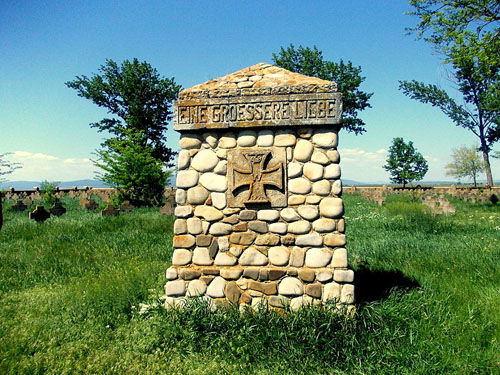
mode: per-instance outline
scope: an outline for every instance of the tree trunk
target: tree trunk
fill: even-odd
[[[473,178],[474,186],[475,187],[477,187],[476,175],[474,174]]]
[[[491,169],[488,152],[485,152],[483,149],[482,153],[485,166],[485,171],[487,178],[487,182],[490,187],[492,187],[494,186],[493,181]]]

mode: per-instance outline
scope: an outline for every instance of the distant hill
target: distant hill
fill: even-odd
[[[109,187],[102,182],[97,180],[87,179],[82,180],[66,181],[54,181],[60,188],[70,188],[76,186],[80,188],[84,186],[91,186],[95,188],[104,188]],[[40,186],[42,181],[8,181],[0,183],[0,189],[4,190],[10,187],[19,190],[24,190],[31,189],[36,186]]]

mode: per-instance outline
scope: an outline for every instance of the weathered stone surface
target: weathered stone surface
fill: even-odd
[[[216,154],[219,159],[223,160],[227,159],[227,149],[219,149],[221,148],[217,149]]]
[[[205,268],[201,269],[201,270],[204,275],[215,276],[216,276],[220,274],[220,270],[216,268],[208,267],[210,268]]]
[[[240,304],[244,304],[247,305],[251,303],[252,301],[252,297],[247,293],[245,292],[241,294],[239,301]]]
[[[244,220],[247,221],[256,219],[257,215],[257,212],[253,210],[242,210],[239,214],[239,216],[240,220]]]
[[[313,224],[313,228],[316,232],[323,233],[329,233],[334,231],[336,226],[335,220],[331,219],[324,218],[320,218],[320,219],[314,221]],[[326,239],[325,241],[324,239],[325,243],[326,245]]]
[[[197,171],[193,170],[183,170],[178,172],[176,182],[176,187],[186,189],[195,186],[198,182],[199,177],[199,173]]]
[[[213,149],[217,147],[218,137],[217,133],[213,132],[206,132],[202,134],[203,140]]]
[[[310,296],[316,298],[321,298],[322,290],[322,285],[319,283],[312,283],[314,284],[309,284],[305,286],[305,293]]]
[[[345,284],[342,288],[340,299],[341,304],[342,303],[349,304],[353,304],[355,300],[354,295],[354,286],[350,284]]]
[[[181,218],[183,218],[191,216],[193,212],[193,210],[191,206],[177,206],[175,209],[174,213],[176,217]]]
[[[185,190],[178,188],[176,190],[175,200],[177,204],[182,205],[186,203],[187,195]]]
[[[191,280],[199,278],[201,276],[201,272],[195,269],[185,268],[180,268],[178,274],[179,272],[179,277],[184,280]]]
[[[300,138],[307,139],[311,138],[311,137],[313,133],[313,128],[309,127],[301,127],[297,129],[297,134],[298,134]]]
[[[279,211],[275,210],[260,210],[257,212],[257,216],[258,220],[266,221],[271,222],[277,221],[279,219],[280,215]]]
[[[307,267],[315,268],[319,268],[327,266],[331,260],[332,256],[332,251],[326,249],[316,248],[312,248],[314,249],[309,249],[306,253],[305,263]]]
[[[338,302],[340,298],[341,289],[340,285],[334,282],[332,282],[325,285],[324,284],[322,299],[323,302],[331,301],[335,301]]]
[[[336,196],[340,196],[342,191],[342,183],[340,179],[335,181],[332,184],[331,190],[331,194],[335,195]]]
[[[217,222],[219,223],[215,223],[210,226],[209,233],[216,236],[227,235],[228,235],[232,232],[232,228],[230,224],[223,223]]]
[[[260,311],[261,310],[265,311],[267,308],[268,303],[266,299],[261,297],[254,297],[252,300],[251,304],[251,308],[256,311]]]
[[[224,293],[226,285],[226,281],[222,277],[218,276],[211,282],[206,291],[206,295],[207,295],[213,298],[220,298],[224,297]]]
[[[283,219],[284,220],[288,222],[293,222],[301,219],[301,218],[298,214],[294,208],[283,208],[285,209],[281,210],[280,214]]]
[[[226,175],[227,171],[227,160],[220,160],[216,167],[214,169],[214,173],[221,175]]]
[[[247,231],[248,227],[248,224],[245,222],[240,222],[232,227],[233,232],[243,232]]]
[[[178,170],[182,170],[187,168],[189,167],[191,158],[190,153],[188,150],[182,150],[179,152],[178,163]]]
[[[236,245],[238,246],[231,246],[229,250],[229,251],[233,256],[238,257],[240,256],[244,249],[244,247],[240,245]]]
[[[268,147],[273,146],[274,140],[274,134],[272,130],[271,130],[265,129],[267,130],[262,130],[258,132],[257,141],[257,145],[261,147]]]
[[[170,268],[167,269],[166,274],[166,279],[170,281],[170,280],[174,280],[178,278],[178,274],[175,268],[170,267]]]
[[[292,298],[290,302],[290,309],[293,311],[297,311],[301,309],[302,308],[309,306],[313,304],[313,300],[312,297],[308,296],[299,296],[301,297]]]
[[[254,248],[252,247],[248,247],[243,253],[240,257],[239,260],[239,264],[240,264],[244,266],[263,266],[268,264],[268,257],[263,254]]]
[[[295,242],[297,246],[321,246],[323,243],[323,237],[315,233],[311,233],[313,234],[302,235],[297,237]]]
[[[290,254],[290,250],[285,246],[274,246],[276,247],[271,247],[268,252],[268,257],[271,264],[277,266],[284,266],[288,264]]]
[[[307,162],[311,160],[311,156],[313,153],[314,148],[311,142],[307,140],[303,139],[299,139],[296,145],[294,152],[294,159],[299,161],[302,162]]]
[[[236,147],[236,141],[235,134],[231,132],[227,132],[222,135],[219,140],[219,145],[218,143],[219,148],[228,149]]]
[[[220,276],[227,280],[235,280],[239,279],[243,272],[243,270],[241,269],[221,269],[220,272]]]
[[[288,164],[288,178],[294,178],[298,177],[302,175],[302,168],[303,168],[301,164],[296,162],[292,162]]]
[[[224,209],[225,208],[227,203],[226,201],[226,197],[225,193],[217,193],[213,192],[212,194],[211,192],[212,204],[213,206],[220,210]]]
[[[327,155],[332,163],[339,163],[340,161],[340,156],[338,151],[336,150],[328,150],[327,153]]]
[[[259,272],[259,281],[264,281],[268,280],[268,270],[266,269],[261,269]]]
[[[320,196],[327,196],[329,195],[331,190],[330,186],[330,182],[327,180],[319,180],[321,181],[314,182],[312,186],[312,192]]]
[[[335,270],[334,273],[334,281],[338,282],[349,283],[353,282],[354,280],[354,272],[351,270]]]
[[[280,130],[278,132],[277,130],[274,140],[274,145],[277,146],[281,147],[294,146],[296,141],[296,137],[292,130]]]
[[[187,291],[187,296],[190,297],[200,296],[204,295],[207,289],[207,284],[204,282],[200,280],[193,280],[189,282],[189,283]]]
[[[278,290],[278,283],[276,282],[266,282],[266,283],[254,281],[249,281],[248,284],[248,288],[254,290],[258,291],[265,294],[270,295],[276,294]]]
[[[252,280],[257,280],[259,276],[259,273],[260,269],[258,268],[245,268],[243,272],[243,276],[249,278],[254,279]]]
[[[236,304],[238,303],[240,298],[241,292],[236,282],[232,281],[228,283],[227,284],[225,288],[225,295],[227,300],[231,303]]]
[[[311,158],[311,161],[318,164],[324,165],[328,165],[330,162],[330,160],[326,154],[322,151],[318,151],[320,150],[314,152]]]
[[[299,247],[293,247],[291,250],[289,264],[291,266],[298,267],[302,267],[304,264],[305,254],[306,250]]]
[[[303,285],[301,281],[296,278],[292,277],[285,277],[279,284],[278,291],[280,295],[289,296],[299,296],[303,294]]]
[[[199,235],[197,236],[196,237],[196,245],[202,247],[208,247],[211,243],[213,239],[213,237],[209,235]]]
[[[197,149],[201,147],[201,141],[196,135],[188,134],[183,134],[180,139],[179,142],[179,146],[183,149]]]
[[[177,235],[173,237],[173,246],[176,248],[189,248],[195,245],[195,237],[191,235],[187,234],[185,235]]]
[[[304,206],[299,206],[297,210],[299,214],[302,218],[307,220],[312,221],[319,217],[319,210],[317,206],[307,205],[302,205]]]
[[[340,178],[341,174],[340,164],[329,164],[325,169],[324,178],[329,179],[336,179]]]
[[[265,246],[273,246],[278,245],[280,240],[278,235],[270,233],[267,234],[259,235],[256,240],[255,243],[256,245]]]
[[[284,270],[278,269],[270,269],[268,272],[269,280],[273,281],[277,280],[286,275],[286,273]]]
[[[307,282],[313,282],[315,279],[315,271],[307,268],[302,268],[298,270],[298,276],[302,281]]]
[[[190,263],[191,261],[192,256],[192,252],[188,250],[184,249],[177,249],[173,251],[172,264],[175,265],[185,265]]]
[[[257,138],[257,134],[255,131],[249,130],[244,130],[239,133],[237,140],[237,145],[240,147],[250,147],[255,145],[256,143]]]
[[[337,218],[342,216],[344,210],[343,205],[342,199],[338,198],[325,198],[319,203],[320,210],[320,214],[325,217],[330,218]]]
[[[246,232],[240,233],[242,232],[238,233],[232,233],[229,238],[230,242],[234,244],[242,245],[246,246],[251,245],[254,241],[256,237],[256,233]]]
[[[176,219],[174,223],[174,234],[178,235],[181,234],[185,234],[187,231],[187,227],[186,220],[182,219]]]
[[[210,259],[211,258],[215,258],[216,255],[218,250],[219,250],[218,241],[214,239],[210,244],[208,248],[209,252]]]
[[[269,231],[273,233],[284,234],[288,233],[287,232],[287,224],[282,222],[279,222],[275,223],[271,223],[269,226]]]
[[[268,301],[270,306],[272,306],[278,308],[282,308],[288,305],[288,300],[286,297],[278,296],[270,296]]]
[[[308,178],[311,181],[316,181],[322,178],[324,173],[324,168],[322,165],[310,162],[304,164],[303,171],[304,176]]]
[[[333,272],[329,270],[324,270],[322,271],[318,271],[316,277],[318,282],[324,283],[332,280],[333,274]]]
[[[178,280],[174,281],[171,281],[167,282],[165,287],[166,295],[169,296],[184,296],[186,291],[185,284],[186,283],[182,280]]]
[[[332,233],[325,236],[324,241],[325,245],[332,247],[337,247],[344,246],[346,243],[346,238],[344,234],[336,234]]]
[[[217,239],[217,242],[219,251],[228,251],[229,247],[229,238],[227,237],[221,237]]]
[[[197,205],[204,204],[207,199],[209,195],[209,192],[203,187],[199,186],[195,186],[187,190],[187,202],[190,204]]]
[[[248,222],[248,227],[249,229],[259,233],[267,233],[268,231],[268,225],[266,222],[255,220],[256,221],[252,221]]]
[[[208,172],[201,175],[199,179],[200,184],[204,187],[211,192],[225,192],[227,189],[227,180],[226,176],[224,176],[213,173]]]
[[[212,264],[212,260],[209,254],[209,252],[208,248],[202,247],[197,247],[193,252],[192,262],[197,265],[210,265]]]
[[[310,195],[306,197],[306,203],[309,204],[318,204],[322,199],[322,197],[320,196],[314,195]],[[318,183],[314,183],[313,186],[313,188],[315,184],[317,184]]]
[[[213,207],[209,206],[197,206],[194,212],[195,216],[200,217],[210,222],[216,221],[222,219],[223,215],[220,211]]]
[[[281,237],[281,241],[283,245],[290,246],[295,244],[295,236],[293,235],[286,235]]]
[[[199,218],[195,217],[194,217],[187,219],[187,230],[190,234],[195,235],[201,234],[202,232],[202,222]]]
[[[219,159],[215,153],[215,152],[209,149],[204,149],[206,150],[202,150],[195,155],[191,162],[191,167],[195,169],[200,172],[205,172],[213,170],[218,163]]]
[[[311,223],[305,220],[299,220],[301,221],[296,221],[288,224],[288,232],[294,234],[303,234],[308,233],[311,229]]]
[[[340,233],[344,233],[345,231],[345,221],[344,219],[340,219],[339,221],[338,219],[337,225],[337,229]]]
[[[334,252],[331,265],[335,268],[347,268],[348,266],[348,261],[347,250],[344,248],[339,248],[334,251]]]
[[[293,206],[294,205],[299,205],[304,203],[306,198],[304,195],[290,195],[288,199],[288,204]]]
[[[337,147],[337,141],[338,141],[336,132],[326,129],[317,129],[312,137],[312,141],[315,146],[325,148],[333,148]]]
[[[291,179],[288,184],[289,192],[295,194],[308,194],[311,190],[311,185],[310,181],[304,178],[300,177],[300,178]]]

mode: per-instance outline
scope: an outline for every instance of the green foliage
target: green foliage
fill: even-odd
[[[273,52],[273,62],[277,65],[285,69],[302,74],[336,82],[338,86],[338,91],[343,94],[343,128],[350,132],[354,132],[356,135],[364,133],[366,124],[362,119],[358,118],[358,112],[371,107],[369,100],[373,94],[364,92],[360,90],[360,85],[366,79],[361,74],[361,67],[355,67],[350,60],[346,63],[341,59],[339,63],[324,60],[321,51],[319,51],[315,45],[313,48],[300,46],[296,49],[292,44],[285,50],[282,46],[278,55]]]
[[[398,137],[393,139],[393,142],[389,149],[389,155],[383,168],[391,174],[391,181],[398,184],[403,184],[403,188],[408,183],[415,181],[422,180],[428,170],[428,165],[424,157],[413,147],[413,143],[411,140],[407,145],[402,138]]]
[[[465,146],[461,146],[461,147],[454,149],[452,153],[452,157],[453,161],[445,166],[447,170],[446,175],[454,176],[460,180],[462,178],[472,178],[475,187],[477,184],[477,177],[480,172],[484,171],[484,164],[477,151],[477,146],[473,146],[469,147]]]
[[[4,153],[0,154],[0,182],[5,181],[1,176],[3,176],[11,173],[15,170],[21,168],[21,164],[16,162],[10,162],[4,159],[7,155],[12,154],[12,153],[7,152],[9,153]]]
[[[50,182],[46,180],[45,180],[41,183],[40,187],[40,191],[42,194],[42,198],[50,205],[54,204],[56,198],[55,196],[57,184],[60,182]]]

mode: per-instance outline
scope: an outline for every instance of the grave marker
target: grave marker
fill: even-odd
[[[34,210],[35,211],[30,212],[29,215],[29,219],[33,219],[37,222],[43,222],[50,218],[50,213],[46,211],[44,207],[39,205],[38,204]]]

